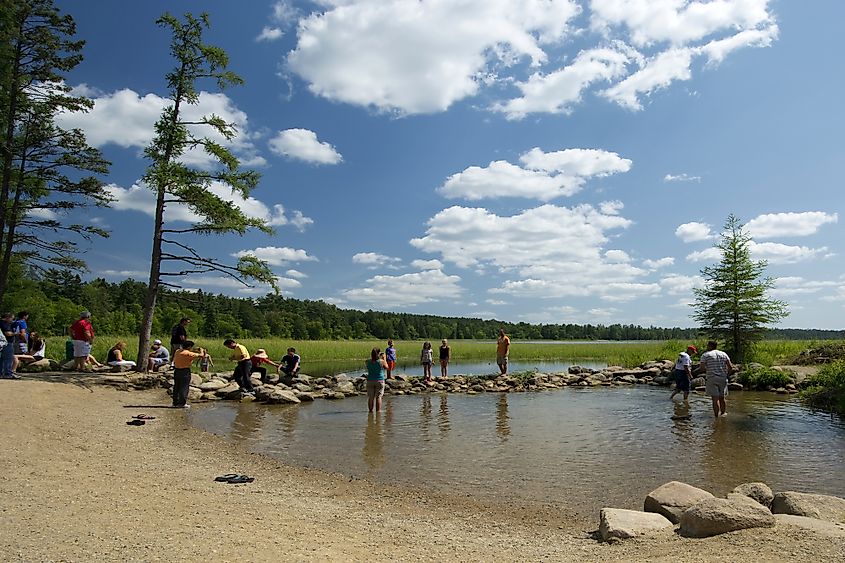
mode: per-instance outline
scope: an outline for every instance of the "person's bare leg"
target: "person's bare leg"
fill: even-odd
[[[376,403],[376,412],[380,412],[382,407],[382,395],[377,395],[375,403]]]
[[[711,397],[712,402],[712,406],[715,418],[716,417],[718,417],[720,413],[719,401],[719,397]]]
[[[368,396],[368,409],[369,413],[372,413],[374,408],[375,401],[375,397],[374,396],[370,396],[369,398]]]
[[[726,400],[724,396],[722,396],[718,398],[718,402],[720,410],[720,414],[724,416],[725,414],[726,416]]]

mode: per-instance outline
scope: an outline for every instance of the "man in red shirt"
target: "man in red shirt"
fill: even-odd
[[[70,330],[73,343],[74,353],[74,366],[77,371],[82,371],[90,354],[91,348],[94,338],[94,330],[90,320],[91,313],[87,311],[83,311],[80,315],[80,319],[71,325]]]

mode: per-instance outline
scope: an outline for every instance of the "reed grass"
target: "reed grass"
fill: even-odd
[[[510,357],[513,361],[595,360],[609,364],[633,367],[650,360],[673,359],[691,343],[703,351],[705,341],[577,342],[530,342],[512,341]],[[376,340],[334,341],[299,341],[274,338],[250,338],[239,340],[252,353],[262,347],[271,359],[277,361],[285,354],[288,347],[294,347],[306,362],[354,361],[367,359],[372,348],[377,347],[384,351],[387,341]],[[748,359],[768,366],[788,362],[805,349],[820,346],[824,341],[777,341],[761,341],[753,349]],[[495,359],[496,341],[468,340],[449,340],[453,361]],[[100,361],[104,361],[109,348],[120,339],[127,343],[125,358],[134,360],[137,355],[137,335],[97,336],[91,353]],[[234,365],[228,359],[232,351],[223,346],[223,339],[192,338],[196,345],[205,348],[211,355],[218,370],[228,369]],[[419,359],[423,340],[403,341],[396,340],[395,344],[400,360]],[[60,359],[64,357],[65,337],[48,337],[47,342],[47,356]],[[432,341],[436,361],[439,341]],[[169,337],[162,339],[169,348]]]

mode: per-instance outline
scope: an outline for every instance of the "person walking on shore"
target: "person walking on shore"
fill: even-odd
[[[396,363],[397,359],[397,353],[392,339],[387,340],[387,347],[385,351],[387,366],[387,370],[386,375],[387,379],[392,379],[392,373],[395,368]]]
[[[441,371],[441,377],[447,377],[447,367],[449,362],[451,358],[451,348],[449,347],[446,339],[443,339],[441,345],[439,349],[439,356]]]
[[[250,373],[252,364],[250,355],[245,346],[236,342],[231,339],[226,339],[223,345],[233,351],[229,359],[237,362],[233,375],[235,381],[241,389],[243,395],[254,395],[253,387],[250,378]]]
[[[726,400],[728,380],[728,376],[736,370],[727,353],[717,349],[717,343],[714,339],[707,342],[707,351],[701,355],[701,365],[705,368],[706,380],[706,393],[711,397],[714,416],[726,416]]]
[[[500,370],[500,375],[506,375],[508,368],[508,357],[510,345],[510,340],[503,328],[500,328],[497,343],[497,364]]]
[[[675,388],[670,396],[670,401],[678,393],[683,392],[683,399],[687,402],[691,386],[692,374],[691,368],[692,364],[691,356],[695,354],[697,350],[694,345],[689,345],[685,352],[680,353],[674,367]]]
[[[370,359],[366,361],[367,375],[367,383],[368,409],[371,414],[374,410],[379,413],[381,411],[383,395],[385,390],[385,386],[387,363],[382,356],[379,348],[372,348]]]
[[[191,379],[191,364],[198,358],[202,358],[207,354],[201,347],[197,353],[191,350],[195,343],[189,340],[185,340],[181,342],[181,347],[175,352],[173,357],[174,371],[174,383],[172,401],[173,408],[189,408],[187,402]]]

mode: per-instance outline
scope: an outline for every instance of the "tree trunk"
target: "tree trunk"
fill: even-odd
[[[160,271],[162,248],[163,215],[165,207],[165,185],[157,185],[156,211],[154,225],[154,234],[148,287],[143,314],[143,319],[140,331],[137,364],[137,368],[145,373],[148,373],[147,359],[153,320],[160,283]],[[181,88],[177,88],[174,98],[174,110],[172,120],[172,125],[178,123],[182,93]],[[174,146],[173,135],[168,140],[163,159],[165,163],[169,163],[172,157]],[[183,64],[180,72],[184,72],[184,64]]]
[[[154,315],[159,287],[161,254],[161,246],[165,192],[163,187],[158,187],[154,229],[154,235],[151,259],[149,282],[144,306],[143,319],[140,331],[137,364],[137,369],[147,373],[147,358],[150,347],[150,340]]]

